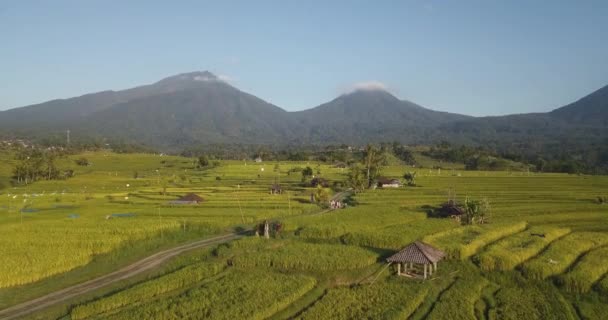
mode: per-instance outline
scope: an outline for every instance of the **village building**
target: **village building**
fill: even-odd
[[[397,264],[397,275],[404,276],[427,279],[428,276],[430,276],[437,271],[437,263],[447,255],[442,251],[430,245],[420,241],[416,241],[388,258],[387,257],[387,262]],[[423,269],[422,274],[420,274],[419,268],[421,265]]]
[[[200,203],[204,201],[205,200],[201,197],[193,193],[189,193],[184,196],[176,200],[170,201],[169,204],[176,205],[195,205]]]
[[[382,188],[398,188],[402,186],[401,180],[394,178],[379,177],[377,181],[377,187]]]
[[[263,162],[262,158],[258,156],[259,157],[256,157],[254,161],[257,163],[259,163]]]

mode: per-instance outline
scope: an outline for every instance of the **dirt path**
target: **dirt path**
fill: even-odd
[[[123,268],[103,276],[78,284],[8,308],[0,311],[0,319],[15,319],[65,301],[79,295],[85,294],[111,284],[136,275],[158,266],[171,258],[189,250],[201,248],[226,242],[237,239],[244,236],[245,232],[240,233],[232,233],[212,238],[206,239],[183,245],[162,251],[140,260]]]

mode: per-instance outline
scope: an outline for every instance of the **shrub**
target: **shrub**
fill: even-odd
[[[90,165],[89,160],[86,158],[82,157],[76,160],[75,161],[76,164],[80,166],[86,166]]]

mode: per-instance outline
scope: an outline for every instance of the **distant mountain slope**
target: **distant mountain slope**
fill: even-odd
[[[35,105],[0,112],[0,136],[19,137],[50,141],[63,141],[66,128],[72,130],[74,139],[98,138],[144,144],[161,149],[177,150],[199,144],[228,143],[284,145],[315,144],[362,144],[370,142],[395,141],[411,144],[428,144],[444,140],[454,143],[488,146],[504,150],[517,149],[532,153],[550,149],[553,153],[586,152],[608,141],[608,86],[601,89],[571,104],[548,113],[525,114],[496,117],[473,117],[430,110],[410,102],[401,100],[383,90],[358,90],[311,109],[298,112],[289,112],[233,87],[208,71],[181,74],[163,79],[155,83],[121,91],[105,91],[68,99],[55,100]]]
[[[210,81],[218,81],[215,75],[206,71],[183,74],[163,79],[155,83],[120,91],[104,91],[67,99],[59,99],[0,112],[0,128],[27,131],[22,129],[25,125],[36,126],[35,130],[55,128],[62,126],[64,127],[79,121],[94,113],[108,108],[114,105],[140,98],[191,89],[199,87]]]
[[[550,116],[569,122],[574,122],[594,126],[601,126],[608,127],[608,85],[588,95],[573,103],[550,112]]]
[[[425,141],[431,135],[435,136],[437,126],[447,122],[472,118],[467,116],[435,111],[427,109],[408,101],[401,101],[386,91],[378,90],[360,90],[341,96],[329,102],[308,110],[293,113],[294,117],[304,126],[304,135],[314,142],[334,141],[350,143],[363,143],[367,141],[380,141],[397,140],[411,143]]]
[[[179,149],[190,144],[227,143],[256,143],[263,144],[282,143],[293,137],[294,126],[287,112],[258,98],[243,92],[221,81],[209,81],[202,85],[190,89],[136,99],[116,105],[88,116],[82,121],[83,125],[79,127],[82,134],[93,132],[104,137],[116,138],[156,146]]]

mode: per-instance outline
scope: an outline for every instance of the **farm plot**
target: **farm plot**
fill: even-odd
[[[166,221],[161,224],[157,221],[143,220],[134,225],[129,219],[95,220],[68,221],[64,218],[56,221],[29,222],[23,225],[15,223],[0,226],[0,282],[0,288],[26,284],[88,264],[97,255],[110,252],[120,247],[130,241],[135,241],[158,236],[161,230],[179,229],[179,224],[173,221]]]
[[[195,284],[195,283],[218,273],[225,268],[225,263],[196,263],[162,276],[133,286],[124,290],[103,298],[75,307],[71,312],[71,319],[84,319],[92,316],[109,312],[114,312],[125,306],[148,300],[164,293]]]
[[[353,288],[342,288],[332,289],[320,300],[298,317],[299,319],[405,319],[412,314],[425,298],[429,290],[428,286],[422,283],[416,283],[398,280],[391,280],[376,283],[373,285],[366,285]]]
[[[449,257],[457,259],[466,259],[475,254],[478,250],[487,245],[504,237],[523,231],[527,227],[527,223],[522,222],[516,223],[508,223],[466,226],[452,229],[447,231],[434,234],[425,237],[424,241],[436,246],[446,252]]]
[[[572,265],[577,260],[579,256],[594,248],[608,243],[608,234],[591,232],[575,232],[564,237],[551,244],[548,248],[535,258],[523,264],[523,272],[528,278],[535,279],[544,279],[548,277],[560,274],[566,271],[568,267]]]
[[[426,319],[433,320],[444,319],[457,320],[476,319],[474,306],[476,301],[480,298],[482,289],[490,283],[484,278],[474,275],[468,275],[458,279],[446,292],[442,293]]]
[[[494,297],[495,303],[495,307],[489,310],[489,319],[511,319],[515,320],[519,319],[534,320],[573,320],[578,319],[575,311],[569,302],[560,293],[558,289],[550,283],[536,280],[528,280],[522,279],[521,275],[515,274],[511,275],[506,275],[503,279],[499,280],[500,287]]]
[[[233,265],[240,268],[250,268],[254,267],[273,268],[281,270],[318,271],[343,270],[355,269],[365,267],[373,264],[377,261],[378,255],[368,250],[358,247],[336,244],[319,244],[291,241],[269,241],[262,239],[253,239],[244,240],[253,244],[257,247],[256,251],[247,250],[235,256],[232,260]]]
[[[604,275],[608,274],[608,247],[604,247],[590,251],[584,255],[574,266],[570,271],[564,274],[559,277],[559,282],[563,284],[568,291],[581,293],[589,291],[594,283],[601,279]]]
[[[314,278],[297,275],[286,275],[269,272],[246,272],[232,271],[226,276],[178,296],[151,302],[123,310],[115,314],[109,315],[106,319],[238,319],[264,319],[286,307],[315,286],[316,282]]]
[[[569,233],[570,229],[564,228],[538,226],[540,227],[533,227],[525,231],[498,241],[490,245],[483,251],[475,257],[476,262],[482,270],[487,271],[497,270],[502,271],[511,270],[520,264],[536,255],[553,241]]]

